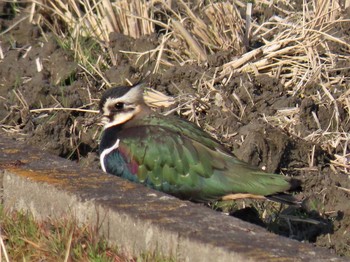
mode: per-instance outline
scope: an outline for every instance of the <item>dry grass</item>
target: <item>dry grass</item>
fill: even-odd
[[[247,108],[256,102],[247,87],[243,86],[248,96],[248,102],[243,100],[238,92],[231,92],[230,101],[234,104],[231,108],[225,104],[225,87],[231,88],[230,84],[235,78],[246,77],[253,80],[260,75],[267,75],[277,80],[285,96],[296,97],[297,104],[287,108],[278,108],[276,114],[260,116],[268,123],[283,130],[290,136],[295,136],[320,146],[333,157],[330,164],[334,171],[350,174],[350,147],[349,143],[350,99],[348,67],[350,60],[350,39],[339,33],[349,28],[350,20],[344,8],[350,7],[350,1],[333,0],[323,0],[303,1],[301,7],[293,6],[289,0],[256,0],[252,6],[243,1],[180,1],[157,0],[150,1],[68,0],[28,0],[31,4],[27,14],[15,24],[22,23],[29,18],[31,22],[54,33],[64,47],[73,50],[75,59],[88,78],[100,83],[99,89],[112,86],[105,76],[106,69],[119,64],[121,55],[128,56],[138,69],[148,68],[152,64],[151,74],[160,75],[168,68],[192,65],[202,70],[191,83],[195,93],[187,94],[176,81],[169,83],[180,92],[177,97],[172,98],[151,89],[146,90],[146,101],[153,107],[170,107],[166,114],[176,111],[197,124],[203,123],[200,118],[214,105],[222,111],[229,111],[239,122],[247,122]],[[48,108],[29,108],[26,98],[18,90],[13,92],[17,104],[9,107],[9,116],[0,121],[0,125],[5,131],[20,133],[26,123],[25,120],[30,113],[34,119],[49,119],[64,111],[85,113],[83,122],[79,122],[73,116],[70,128],[70,147],[79,152],[78,147],[84,133],[93,126],[92,139],[97,142],[100,130],[97,126],[97,98],[89,96],[90,100],[80,108],[71,108],[57,101]],[[111,33],[120,33],[136,38],[140,38],[157,33],[158,45],[152,49],[140,52],[125,50],[114,53],[110,40]],[[280,224],[280,220],[292,221],[301,220],[293,213],[285,213],[281,208],[270,203],[258,203],[252,204],[258,210],[263,221],[269,224]],[[331,114],[326,117],[316,110],[310,112],[309,119],[316,128],[301,132],[300,127],[303,121],[302,103],[310,98],[316,106]],[[237,143],[244,142],[244,137],[237,138],[237,132],[225,127],[205,125],[201,126],[218,139],[235,137]],[[310,152],[308,165],[297,170],[316,170],[315,145]],[[82,43],[85,39],[92,39],[98,46],[97,51],[89,53]],[[24,119],[20,124],[4,125],[14,112]],[[220,52],[231,55],[221,63],[212,63],[211,58],[221,58]],[[303,217],[303,222],[313,224],[315,221]],[[337,186],[338,190],[348,193],[348,188]],[[268,14],[265,9],[274,9],[275,15]],[[4,56],[0,45],[0,60]],[[5,34],[13,29],[15,25],[1,34]],[[252,48],[252,43],[259,43],[258,47]],[[249,206],[249,202],[243,202],[242,207]],[[68,234],[65,244],[71,242]],[[39,60],[37,71],[41,69]],[[294,228],[290,227],[291,235]]]
[[[151,74],[161,75],[165,69],[193,64],[205,72],[191,83],[196,92],[188,95],[175,81],[170,83],[178,90],[179,96],[172,98],[151,89],[146,90],[146,102],[153,107],[170,107],[166,114],[176,111],[197,124],[203,123],[200,118],[214,105],[223,111],[233,111],[225,103],[225,86],[230,87],[231,80],[247,75],[250,80],[262,74],[278,79],[284,94],[298,98],[299,104],[286,108],[279,108],[275,114],[261,116],[268,123],[283,130],[288,134],[319,145],[334,158],[330,164],[334,171],[350,174],[350,147],[349,143],[350,99],[348,67],[350,60],[350,47],[349,40],[338,32],[350,26],[350,20],[344,11],[346,6],[350,8],[350,2],[325,0],[304,1],[302,9],[291,5],[289,0],[256,0],[251,7],[244,1],[178,1],[156,0],[152,1],[66,0],[28,0],[31,4],[23,17],[5,31],[0,33],[0,37],[11,31],[19,24],[29,20],[43,30],[44,37],[47,29],[54,34],[64,47],[73,50],[75,58],[87,79],[94,79],[94,83],[101,83],[99,89],[112,86],[104,75],[107,68],[118,65],[121,54],[129,56],[137,68],[147,68],[150,64],[154,65]],[[79,146],[85,133],[94,141],[99,140],[100,128],[98,124],[97,98],[87,89],[89,100],[79,108],[72,108],[53,97],[54,102],[49,107],[31,108],[18,87],[13,92],[15,103],[8,108],[8,115],[0,121],[0,127],[5,131],[21,135],[29,117],[46,125],[50,125],[50,120],[65,112],[84,113],[83,120],[71,116],[72,123],[69,127],[69,149],[80,159]],[[93,234],[86,228],[81,229],[72,224],[62,228],[65,232],[57,236],[48,235],[47,225],[39,224],[44,230],[41,235],[29,236],[20,231],[14,242],[24,246],[22,251],[10,243],[10,238],[16,235],[4,231],[3,224],[0,239],[0,247],[5,260],[5,252],[17,260],[23,259],[23,249],[37,259],[39,254],[47,254],[49,242],[55,242],[60,249],[55,258],[63,261],[71,251],[86,252],[85,242],[81,245],[80,236],[91,239]],[[232,211],[236,205],[243,207],[252,206],[260,212],[259,217],[271,227],[288,222],[290,235],[301,234],[302,230],[295,232],[288,221],[301,221],[300,217],[286,211],[279,205],[267,202],[247,202],[223,203],[218,209]],[[158,45],[153,49],[140,52],[125,50],[115,54],[110,43],[111,33],[120,33],[136,38],[146,37],[150,34],[158,33]],[[324,116],[315,110],[310,113],[310,120],[315,128],[306,133],[299,131],[303,118],[301,103],[310,98],[316,106],[330,112],[331,117],[324,122]],[[230,99],[237,110],[229,113],[240,122],[246,121],[248,107],[256,102],[245,86],[248,102],[243,100],[238,92],[232,92]],[[203,127],[217,139],[236,137],[237,143],[244,142],[244,137],[237,138],[237,131],[205,124]],[[299,170],[317,170],[314,145],[309,156],[309,165]],[[232,54],[224,63],[212,65],[210,58],[220,57],[220,52]],[[92,39],[97,46],[95,52],[89,52],[82,43],[87,39]],[[278,10],[278,15],[270,15],[263,18],[266,8]],[[310,224],[319,223],[306,217],[301,222]],[[260,43],[259,47],[249,50],[249,43]],[[348,194],[349,188],[336,186],[337,189]],[[20,115],[21,122],[14,122],[13,115]],[[5,57],[0,42],[0,61]],[[43,70],[41,62],[37,60],[37,71]],[[26,228],[31,229],[34,222],[26,221]],[[49,226],[63,226],[58,220]],[[30,47],[23,51],[23,58],[29,51]],[[108,250],[107,255],[119,255]],[[275,232],[283,232],[277,227]],[[102,250],[106,246],[96,246]]]
[[[255,59],[252,63],[246,64],[237,68],[233,66],[235,61],[225,64],[221,77],[228,77],[234,72],[246,71],[255,74],[264,73],[280,79],[284,86],[286,92],[293,96],[306,97],[311,97],[317,105],[326,107],[334,112],[328,127],[322,129],[315,111],[312,112],[314,120],[319,128],[316,132],[302,138],[319,144],[331,153],[337,147],[342,147],[342,155],[336,155],[336,159],[331,163],[338,169],[348,173],[350,167],[348,147],[349,136],[346,130],[342,130],[339,111],[343,109],[346,113],[345,121],[349,121],[349,93],[345,87],[350,78],[341,74],[331,74],[337,70],[343,70],[337,65],[343,63],[349,64],[350,57],[345,53],[349,53],[350,47],[346,40],[337,35],[334,28],[340,27],[342,23],[348,23],[350,20],[342,16],[340,4],[336,1],[313,1],[312,4],[305,2],[303,12],[294,14],[285,18],[274,17],[274,21],[263,23],[254,33],[263,39],[265,45],[260,48],[259,59]],[[299,108],[280,109],[277,115],[265,117],[266,121],[274,125],[287,129],[290,134],[300,137],[297,127],[300,121]],[[308,87],[314,83],[318,83],[320,87],[315,95],[308,95]],[[273,37],[264,38],[263,30],[270,33]],[[340,52],[335,51],[333,46],[339,46]],[[338,92],[344,92],[340,96]]]
[[[230,51],[237,55],[234,59],[207,72],[206,76],[196,81],[195,85],[203,96],[184,100],[181,96],[176,100],[179,106],[192,120],[196,121],[196,112],[202,110],[217,91],[214,85],[226,86],[233,77],[242,74],[254,75],[265,74],[279,79],[287,94],[302,98],[311,98],[317,106],[322,106],[334,112],[332,119],[327,127],[322,127],[316,113],[312,113],[319,130],[302,137],[297,128],[300,122],[300,105],[293,108],[281,108],[276,115],[263,117],[267,122],[283,129],[291,135],[319,144],[327,151],[335,155],[332,165],[337,170],[349,173],[350,168],[349,157],[349,139],[348,130],[343,130],[344,122],[350,121],[350,94],[346,85],[350,78],[344,73],[347,69],[340,64],[349,64],[349,40],[338,34],[336,29],[349,24],[350,20],[343,12],[350,2],[324,0],[304,1],[302,11],[292,5],[288,0],[272,1],[263,0],[255,1],[251,12],[251,6],[242,1],[209,2],[197,4],[183,1],[136,1],[80,0],[78,6],[77,1],[68,0],[36,1],[31,0],[29,15],[31,21],[40,26],[48,26],[59,38],[70,37],[69,48],[74,50],[76,58],[84,69],[91,74],[100,77],[108,87],[110,83],[104,78],[103,68],[117,64],[118,55],[114,54],[109,44],[110,33],[115,32],[125,34],[135,38],[139,38],[156,32],[155,25],[162,30],[159,40],[159,44],[155,49],[140,53],[124,51],[129,55],[137,57],[136,62],[144,58],[142,66],[151,60],[156,62],[152,73],[161,72],[162,68],[194,63],[203,67],[207,66],[208,57],[220,51]],[[81,39],[88,37],[95,39],[99,43],[100,49],[109,56],[99,56],[93,64],[79,44]],[[279,14],[258,20],[254,15],[254,11],[262,10],[273,7]],[[236,94],[234,98],[241,112],[236,116],[239,120],[244,118],[245,108]],[[247,51],[249,41],[262,43],[259,48]],[[316,94],[310,94],[308,88],[316,83],[318,87]],[[242,9],[246,14],[246,19],[241,18]],[[170,104],[175,102],[165,98]]]

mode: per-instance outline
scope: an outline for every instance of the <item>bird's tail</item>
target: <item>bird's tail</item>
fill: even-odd
[[[303,202],[297,199],[293,196],[288,194],[280,193],[278,194],[267,196],[265,198],[272,201],[284,204],[293,205],[291,206],[296,206],[300,207],[302,203]]]
[[[267,199],[272,201],[281,203],[300,207],[302,205],[302,201],[299,200],[292,195],[284,193],[276,193],[278,194],[268,195],[270,196],[265,196],[266,198]],[[289,192],[300,190],[301,185],[301,181],[297,179],[291,178],[288,181],[290,185]]]

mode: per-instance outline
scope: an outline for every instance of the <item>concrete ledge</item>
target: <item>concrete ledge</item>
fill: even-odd
[[[180,200],[161,193],[100,172],[81,168],[73,162],[50,155],[45,152],[14,141],[0,134],[0,172],[2,176],[4,208],[15,210],[24,210],[32,212],[37,219],[74,215],[79,222],[98,224],[101,232],[112,243],[120,245],[126,250],[136,255],[146,250],[156,250],[166,256],[173,256],[180,261],[346,261],[329,253],[328,251],[272,234],[259,227],[214,211],[200,205]]]

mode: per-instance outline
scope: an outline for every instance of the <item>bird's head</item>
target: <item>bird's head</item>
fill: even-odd
[[[99,110],[103,117],[102,120],[105,128],[118,125],[123,124],[132,119],[136,116],[142,113],[143,110],[148,110],[148,108],[145,104],[143,98],[143,91],[142,84],[140,84],[130,87],[115,87],[107,90],[103,95],[100,101],[99,106]]]

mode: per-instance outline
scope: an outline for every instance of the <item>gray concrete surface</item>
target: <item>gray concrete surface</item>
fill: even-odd
[[[35,149],[10,139],[0,134],[0,174],[3,190],[3,201],[6,208],[12,210],[24,210],[32,212],[37,219],[43,219],[50,217],[72,216],[82,223],[91,223],[99,227],[99,233],[104,236],[112,243],[122,247],[126,251],[136,255],[146,251],[155,250],[166,256],[173,256],[179,261],[347,261],[333,255],[327,250],[318,248],[269,233],[262,228],[211,210],[203,206],[189,202],[179,200],[175,198],[130,182],[103,173],[98,170],[90,170],[82,168],[70,161],[49,154],[43,150]]]

